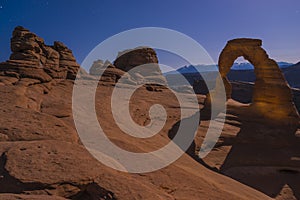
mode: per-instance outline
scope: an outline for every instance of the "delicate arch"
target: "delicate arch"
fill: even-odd
[[[256,78],[252,100],[251,109],[265,118],[283,120],[283,117],[289,117],[285,120],[296,119],[298,120],[298,113],[294,105],[291,90],[282,73],[276,62],[269,57],[265,50],[261,47],[262,41],[258,39],[253,39],[244,38],[240,39],[235,39],[228,42],[220,55],[218,65],[220,74],[225,86],[227,99],[231,98],[231,91],[232,93],[231,85],[227,78],[227,75],[234,62],[237,58],[242,56],[252,64],[253,64]]]

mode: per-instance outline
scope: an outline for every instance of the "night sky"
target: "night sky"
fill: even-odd
[[[209,53],[216,63],[218,59],[218,55],[229,39],[244,37],[259,38],[263,40],[263,46],[267,51],[271,58],[280,61],[296,62],[300,61],[300,0],[250,0],[246,1],[240,0],[224,0],[173,1],[153,0],[149,1],[135,0],[117,1],[113,0],[85,1],[69,1],[55,0],[51,1],[35,0],[0,0],[0,61],[7,60],[10,54],[9,41],[14,27],[20,24],[45,39],[46,44],[51,44],[56,40],[64,42],[72,51],[80,64],[88,53],[98,44],[110,36],[129,29],[141,27],[163,27],[179,31],[191,37],[200,43]]]

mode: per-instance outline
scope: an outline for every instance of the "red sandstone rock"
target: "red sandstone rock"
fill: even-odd
[[[105,199],[110,200],[119,199],[123,200],[142,199],[172,200],[177,199],[269,199],[267,196],[249,187],[222,175],[212,172],[186,154],[171,165],[158,171],[144,174],[131,174],[118,172],[105,166],[93,158],[83,147],[78,139],[72,116],[72,92],[74,81],[68,79],[68,72],[73,79],[74,71],[70,70],[75,63],[70,51],[63,45],[57,42],[51,55],[47,57],[45,52],[50,52],[52,47],[43,49],[43,41],[23,28],[18,27],[14,33],[13,48],[15,61],[11,60],[0,65],[1,70],[0,79],[0,91],[2,95],[0,99],[1,122],[0,129],[0,199],[61,199],[65,198],[76,199]],[[160,133],[154,137],[144,140],[137,139],[123,133],[113,122],[110,104],[113,85],[100,80],[100,86],[97,90],[95,108],[100,122],[110,140],[124,149],[136,152],[146,152],[157,149],[170,142],[167,135],[172,126],[180,119],[180,106],[171,91],[165,88],[161,88],[161,92],[154,93],[142,87],[135,93],[131,101],[131,115],[134,121],[141,125],[149,123],[149,110],[150,106],[157,103],[161,104],[166,108],[168,115],[167,122]],[[23,54],[19,51],[23,44],[17,37],[25,39],[24,45],[28,51]],[[87,84],[91,84],[92,80],[80,80]],[[61,58],[57,66],[57,54]],[[204,97],[198,96],[202,103]],[[50,66],[46,70],[45,65]]]
[[[11,47],[12,53],[8,61],[0,64],[0,73],[4,75],[8,73],[16,73],[16,76],[24,78],[32,78],[40,80],[43,82],[49,82],[52,78],[66,79],[75,79],[78,71],[80,67],[73,55],[71,50],[66,47],[63,43],[59,42],[54,42],[54,46],[49,46],[44,43],[44,40],[28,30],[20,26],[19,26],[14,29],[13,36],[11,39]],[[81,70],[82,74],[84,72]]]
[[[122,52],[119,52],[119,54],[117,58],[114,62],[114,65],[118,68],[124,71],[128,71],[132,69],[137,66],[149,63],[153,63],[156,64],[158,63],[158,59],[156,53],[153,49],[144,47],[140,47],[140,48],[126,50]],[[160,71],[159,69],[158,67],[158,71]]]

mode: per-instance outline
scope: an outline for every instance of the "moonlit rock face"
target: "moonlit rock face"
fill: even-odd
[[[242,56],[251,63],[254,67],[256,78],[251,108],[257,115],[272,120],[280,120],[280,121],[297,124],[299,115],[294,105],[291,90],[284,77],[277,63],[269,57],[265,50],[261,46],[263,41],[256,39],[241,38],[243,39],[235,39],[228,42],[219,57],[219,70],[225,86],[227,95],[227,98],[231,98],[231,85],[227,79],[227,75],[234,62],[238,57]]]

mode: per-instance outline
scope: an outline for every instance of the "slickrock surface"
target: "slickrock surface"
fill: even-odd
[[[0,199],[3,200],[41,200],[39,199],[48,200],[67,200],[64,198],[56,196],[42,195],[25,195],[9,194],[0,194]]]
[[[0,134],[0,199],[64,199],[95,200],[99,199],[114,200],[155,199],[159,200],[208,199],[270,199],[266,195],[236,181],[208,169],[186,154],[169,166],[155,172],[143,174],[131,174],[119,172],[105,166],[93,158],[80,143],[73,121],[72,112],[72,94],[75,72],[78,67],[69,50],[61,43],[57,43],[52,47],[45,46],[40,38],[22,27],[17,27],[12,38],[13,53],[10,60],[1,64],[0,85],[1,96],[0,101],[0,111],[1,115]],[[168,120],[162,131],[154,137],[145,140],[137,139],[123,133],[114,123],[111,112],[110,97],[115,85],[111,82],[100,81],[96,96],[96,109],[99,122],[111,140],[122,148],[136,152],[146,152],[160,147],[169,142],[168,132],[171,128],[180,118],[180,110],[177,102],[170,90],[162,88],[161,92],[154,92],[142,87],[132,97],[130,110],[133,120],[139,124],[144,125],[149,122],[149,107],[155,103],[163,104],[168,112]],[[200,107],[202,107],[205,96],[198,95]],[[80,81],[90,85],[94,79]]]

